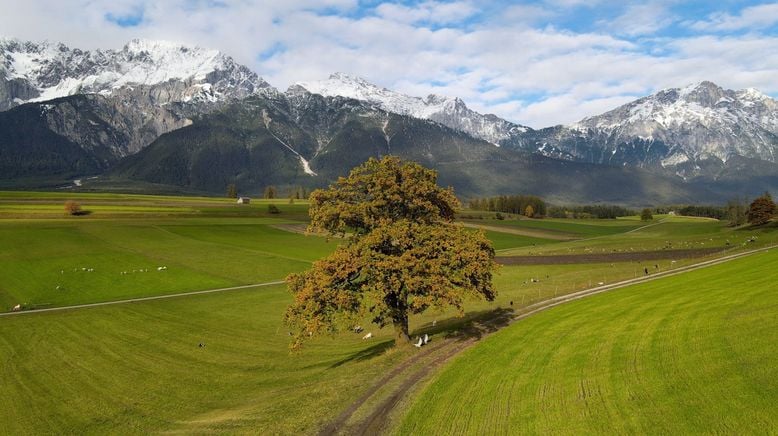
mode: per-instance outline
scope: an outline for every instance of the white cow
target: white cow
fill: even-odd
[[[370,332],[365,335],[364,335],[362,339],[364,340],[372,338],[372,332]]]

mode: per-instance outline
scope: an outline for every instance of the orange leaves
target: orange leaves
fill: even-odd
[[[482,232],[473,232],[450,223],[459,204],[451,189],[442,189],[436,185],[437,173],[417,164],[389,156],[380,160],[372,159],[353,170],[348,178],[341,178],[327,190],[316,190],[311,195],[311,230],[343,235],[348,232],[354,235],[328,257],[314,263],[312,269],[304,273],[291,275],[286,279],[290,290],[295,296],[294,303],[287,309],[286,322],[298,330],[292,346],[297,347],[309,336],[320,333],[351,329],[353,323],[368,315],[380,326],[393,322],[400,333],[399,337],[407,337],[408,313],[420,313],[431,307],[455,306],[461,311],[465,297],[493,299],[492,272],[496,267],[493,248]]]

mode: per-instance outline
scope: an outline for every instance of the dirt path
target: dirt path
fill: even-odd
[[[221,288],[172,294],[144,297],[103,302],[74,305],[39,309],[25,310],[14,312],[8,312],[0,313],[0,317],[7,316],[13,316],[38,313],[47,312],[53,312],[77,309],[140,302],[167,299],[197,295],[215,293],[237,290],[282,284],[286,282],[284,280],[276,281],[262,283]]]
[[[538,302],[524,308],[526,312],[514,315],[504,322],[494,318],[490,329],[486,329],[484,325],[475,324],[476,333],[459,337],[443,339],[437,348],[424,349],[393,370],[375,384],[370,389],[347,408],[333,421],[321,430],[320,436],[339,435],[373,435],[385,433],[389,428],[392,413],[403,398],[407,397],[416,386],[437,369],[467,348],[478,342],[484,336],[495,332],[506,326],[540,312],[565,303],[612,290],[650,281],[682,274],[772,249],[778,246],[771,246],[738,253],[651,275],[600,286]],[[406,372],[410,372],[387,397],[380,399],[377,406],[369,411],[366,418],[356,424],[348,425],[349,419],[374,395]],[[408,371],[416,362],[439,351],[431,361],[419,369]]]
[[[508,265],[547,265],[570,264],[597,263],[640,261],[667,259],[684,259],[701,257],[726,251],[727,247],[715,247],[711,248],[665,250],[609,253],[601,253],[566,255],[544,255],[522,256],[512,256],[496,257],[496,261],[501,264]]]
[[[322,436],[334,434],[345,425],[347,421],[359,408],[363,403],[376,393],[376,391],[385,385],[394,378],[411,367],[419,360],[446,345],[448,341],[441,341],[429,348],[425,348],[393,369],[386,375],[377,382],[366,392],[341,413],[336,419],[322,429],[318,434]]]
[[[284,224],[274,224],[270,225],[270,227],[289,232],[294,233],[300,234],[307,235],[307,224],[299,223],[288,223]]]

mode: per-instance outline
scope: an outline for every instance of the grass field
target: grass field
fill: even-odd
[[[778,234],[773,227],[755,229],[747,228],[732,229],[726,222],[705,219],[674,217],[656,221],[652,223],[634,228],[627,232],[544,245],[533,247],[518,247],[513,249],[501,250],[501,256],[536,254],[576,254],[687,249],[719,247],[731,249],[746,249],[775,243],[778,239]]]
[[[282,315],[291,298],[284,286],[268,286],[221,293],[48,313],[32,313],[0,317],[0,433],[19,434],[64,433],[94,434],[117,433],[145,434],[150,432],[299,434],[316,432],[371,386],[374,380],[412,357],[415,351],[391,349],[392,329],[366,328],[375,335],[371,341],[360,340],[361,335],[345,334],[313,340],[303,353],[290,355]],[[291,272],[303,270],[335,248],[338,241],[286,231],[303,227],[308,215],[305,201],[253,200],[250,206],[238,206],[231,199],[117,194],[0,192],[0,313],[22,302],[25,310],[168,294],[280,280]],[[485,232],[501,255],[587,253],[596,250],[620,251],[670,242],[676,247],[744,240],[757,235],[755,242],[730,247],[733,251],[768,244],[778,238],[775,228],[735,231],[717,222],[677,218],[625,234],[646,224],[635,220],[533,220],[510,221],[482,220],[494,229]],[[634,262],[575,265],[503,266],[494,278],[499,297],[493,302],[469,302],[464,319],[452,311],[430,312],[410,318],[412,332],[431,332],[435,341],[500,308],[522,312],[532,303],[592,286],[638,276],[643,265]],[[90,214],[76,217],[64,216],[62,205],[66,199],[77,199]],[[693,263],[694,259],[655,262],[661,271]],[[509,231],[518,226],[531,230],[539,238]],[[572,235],[575,241],[563,241],[542,235]],[[270,214],[268,204],[277,205],[281,214]]]
[[[528,229],[547,232],[552,234],[556,233],[580,238],[601,236],[613,234],[623,233],[647,224],[631,217],[616,219],[605,219],[601,220],[589,219],[522,219],[500,220],[466,220],[468,223],[519,229]]]
[[[768,434],[778,429],[778,416],[775,412],[778,401],[778,322],[778,283],[774,266],[778,263],[778,250],[721,265],[611,292],[560,306],[515,323],[466,352],[441,373],[414,404],[397,434],[594,434],[664,434],[735,433]]]
[[[265,282],[283,279],[287,274],[307,268],[313,260],[325,255],[334,248],[335,242],[326,242],[324,238],[296,234],[272,227],[278,220],[267,218],[245,218],[240,224],[212,219],[201,221],[148,219],[143,221],[111,220],[4,222],[0,219],[0,271],[0,306],[6,311],[19,302],[28,308],[76,304]]]
[[[353,334],[315,342],[301,354],[289,354],[287,334],[281,323],[281,314],[291,299],[283,286],[257,289],[59,313],[29,315],[0,319],[0,387],[0,417],[3,434],[103,434],[107,433],[144,434],[151,432],[176,431],[203,433],[208,431],[290,434],[309,433],[347,404],[368,382],[404,356],[399,353],[381,353],[389,343],[389,334],[370,343]]]

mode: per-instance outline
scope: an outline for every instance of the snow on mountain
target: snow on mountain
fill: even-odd
[[[676,168],[679,175],[692,176],[704,171],[702,162],[717,162],[722,165],[735,156],[778,162],[778,102],[754,89],[736,91],[723,89],[712,82],[705,81],[680,88],[665,89],[600,115],[589,117],[571,125],[545,129],[537,141],[539,148],[569,155],[574,159],[600,163],[636,165],[647,167],[658,165],[664,168]]]
[[[156,96],[159,103],[196,100],[215,101],[231,98],[240,98],[270,86],[253,72],[219,51],[187,46],[170,42],[133,39],[120,50],[106,50],[84,51],[67,47],[63,44],[46,42],[36,43],[5,38],[0,40],[0,80],[0,105],[0,111],[25,102],[42,101],[70,95],[87,93],[110,95],[119,89],[141,86],[151,87],[172,82],[179,84]]]
[[[432,120],[480,139],[499,145],[527,131],[527,127],[512,123],[490,114],[484,115],[469,109],[461,99],[432,94],[424,98],[410,96],[375,85],[361,78],[341,73],[333,73],[327,80],[310,82],[299,82],[291,88],[302,88],[311,93],[329,97],[345,97],[367,102],[389,112],[416,118]]]

